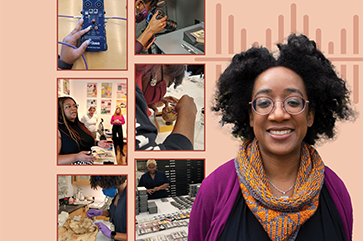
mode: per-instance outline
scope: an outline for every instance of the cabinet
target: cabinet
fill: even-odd
[[[90,186],[90,176],[72,176],[72,184],[77,185]]]

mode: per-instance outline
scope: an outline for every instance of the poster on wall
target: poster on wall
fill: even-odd
[[[95,113],[97,113],[97,100],[95,99],[87,99],[87,109],[88,111],[91,106],[95,108],[96,109]]]
[[[87,83],[87,98],[96,98],[97,96],[97,83]]]
[[[101,91],[101,98],[111,98],[112,94],[112,83],[102,83],[101,88],[102,86]]]
[[[111,100],[101,100],[101,114],[111,114]]]
[[[58,93],[58,97],[62,96],[61,95],[61,81],[59,78],[57,81]]]
[[[116,100],[116,109],[117,107],[126,108],[126,98],[122,98],[124,99],[120,99]]]
[[[69,79],[64,79],[63,82],[63,93],[66,95],[70,95],[69,84]]]
[[[118,83],[117,86],[117,97],[115,98],[119,99],[124,98],[122,97],[126,96],[126,83]]]

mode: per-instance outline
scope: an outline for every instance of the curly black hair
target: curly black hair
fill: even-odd
[[[253,129],[250,125],[249,114],[251,110],[249,103],[251,101],[253,88],[255,80],[261,73],[270,68],[280,66],[285,67],[295,72],[303,79],[305,86],[309,102],[309,107],[315,111],[314,123],[308,130],[306,135],[303,141],[312,145],[319,139],[330,139],[334,137],[335,133],[334,129],[336,120],[347,120],[354,119],[355,113],[350,106],[349,92],[346,86],[346,82],[337,76],[331,63],[316,46],[316,42],[309,40],[305,35],[299,35],[291,34],[288,38],[287,44],[277,44],[280,51],[277,59],[274,58],[272,53],[266,48],[260,47],[253,47],[246,51],[234,56],[231,63],[219,78],[215,100],[212,110],[217,112],[221,111],[222,117],[221,121],[222,125],[227,123],[234,124],[232,134],[243,139],[252,139],[255,137]]]
[[[122,184],[126,181],[127,177],[126,175],[114,176],[106,176],[100,175],[102,176],[91,176],[90,179],[91,188],[93,189],[97,189],[97,187],[101,187],[102,189],[106,189],[111,187],[116,186],[116,187]]]
[[[145,4],[146,3],[152,2],[150,4],[150,6],[151,8],[155,7],[157,4],[159,0],[143,0]]]

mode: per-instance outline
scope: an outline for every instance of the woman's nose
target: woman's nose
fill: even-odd
[[[268,116],[268,118],[270,121],[274,121],[281,122],[283,121],[291,118],[291,116],[285,109],[282,102],[275,102],[275,104],[274,108]]]

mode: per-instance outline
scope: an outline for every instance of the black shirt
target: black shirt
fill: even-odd
[[[318,208],[312,217],[309,219],[301,226],[297,236],[296,241],[345,241],[346,239],[343,224],[335,205],[324,183],[320,195]],[[221,235],[217,240],[221,241],[229,240],[227,241],[270,241],[270,239],[260,223],[248,207],[240,190],[225,227]]]
[[[112,204],[110,205],[110,209],[108,210],[110,214],[110,220],[115,226],[115,231],[121,233],[127,233],[127,219],[126,221],[127,213],[127,188],[126,186],[118,200],[117,205],[117,207],[114,206],[114,201],[115,199],[112,200]]]
[[[166,183],[170,183],[170,181],[163,172],[156,170],[155,175],[153,180],[149,172],[143,174],[139,182],[138,186],[140,187],[144,187],[147,189],[152,189],[156,187],[160,186]],[[168,197],[167,191],[165,190],[160,190],[155,192],[151,195],[148,192],[148,199],[156,199],[161,198]]]
[[[75,122],[68,122],[68,125],[70,125],[72,129],[76,131],[79,135],[81,139],[81,141],[78,146],[77,143],[71,138],[68,130],[65,125],[66,124],[58,124],[58,128],[61,134],[62,147],[61,148],[60,154],[71,154],[78,153],[81,151],[90,151],[91,147],[95,145],[95,141],[93,137],[80,128]]]

